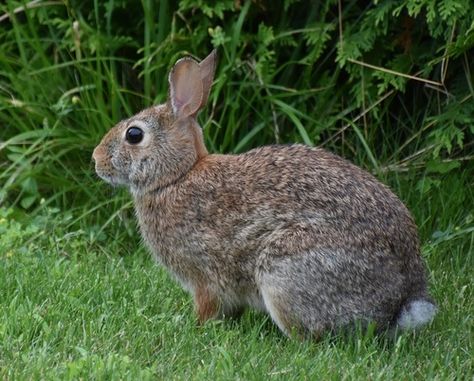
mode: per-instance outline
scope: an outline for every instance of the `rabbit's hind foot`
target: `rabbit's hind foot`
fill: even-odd
[[[214,294],[206,287],[200,286],[195,289],[194,294],[195,309],[197,314],[199,324],[202,324],[208,320],[216,318],[219,312],[220,303],[218,297]]]

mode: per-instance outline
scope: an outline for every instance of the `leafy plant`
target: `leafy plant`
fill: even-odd
[[[176,59],[187,54],[203,58],[211,48],[218,48],[220,62],[208,108],[200,117],[207,145],[214,152],[241,152],[263,144],[299,142],[328,147],[387,179],[394,173],[413,171],[426,180],[417,189],[422,193],[439,182],[443,171],[472,171],[474,114],[472,65],[474,36],[474,13],[467,0],[433,1],[408,0],[404,1],[382,0],[373,2],[325,0],[317,3],[300,0],[282,2],[186,0],[135,3],[128,0],[101,2],[32,2],[8,1],[0,7],[0,123],[0,202],[14,203],[34,213],[43,197],[47,204],[78,210],[78,215],[96,218],[95,204],[105,202],[123,204],[123,192],[111,201],[107,188],[95,179],[91,157],[92,149],[114,123],[145,107],[165,100],[167,92],[167,72]]]

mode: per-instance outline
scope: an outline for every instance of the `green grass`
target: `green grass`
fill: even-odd
[[[396,189],[409,204],[417,203],[416,213],[423,235],[423,252],[430,269],[430,288],[439,305],[439,313],[431,325],[415,333],[404,333],[394,340],[362,333],[326,336],[319,342],[290,340],[282,335],[266,316],[248,310],[240,319],[208,322],[203,326],[197,326],[191,300],[150,257],[136,240],[121,234],[118,240],[113,238],[120,226],[109,226],[99,235],[95,229],[70,231],[71,216],[46,208],[32,221],[22,215],[0,210],[0,249],[0,280],[2,291],[0,302],[0,379],[7,379],[241,379],[250,380],[349,379],[398,380],[402,379],[459,380],[473,378],[474,302],[473,286],[474,270],[474,226],[472,213],[462,213],[459,199],[465,207],[474,205],[474,192],[465,187],[472,180],[466,176],[447,175],[439,189],[428,194],[425,199],[409,198],[412,183],[404,181]],[[433,235],[427,234],[434,229],[426,220],[432,221],[438,231]]]
[[[0,379],[306,379],[472,379],[474,375],[473,355],[474,277],[474,142],[473,11],[466,0],[444,1],[441,12],[430,13],[430,2],[407,0],[400,6],[391,1],[368,2],[287,0],[284,6],[272,1],[117,1],[26,2],[10,0],[0,3]],[[207,109],[199,116],[210,152],[238,153],[263,144],[297,142],[324,146],[366,168],[392,187],[408,205],[419,225],[424,255],[430,270],[430,288],[441,309],[433,324],[419,332],[402,334],[396,341],[360,333],[349,336],[328,336],[318,343],[287,340],[265,316],[249,311],[239,320],[211,322],[198,328],[190,299],[149,256],[140,245],[130,198],[123,190],[112,190],[95,176],[91,158],[92,150],[112,124],[166,98],[168,70],[177,59],[186,54],[203,57],[216,47],[220,58]],[[416,76],[411,81],[384,69]],[[442,86],[428,85],[422,80],[443,81]],[[353,60],[371,64],[379,69],[365,68]]]

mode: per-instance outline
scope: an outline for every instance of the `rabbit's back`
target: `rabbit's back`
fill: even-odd
[[[228,236],[245,236],[245,232],[258,234],[251,229],[242,229],[261,220],[261,228],[266,229],[269,234],[278,227],[291,229],[292,223],[314,228],[328,237],[320,244],[340,246],[344,244],[356,248],[370,247],[376,250],[398,249],[393,251],[395,255],[412,255],[418,252],[417,230],[409,211],[391,190],[365,171],[345,160],[322,149],[298,145],[285,146],[269,146],[256,149],[241,155],[210,155],[196,165],[182,184],[181,190],[187,203],[183,207],[196,213],[200,218],[208,217],[204,222],[219,223],[222,233]]]

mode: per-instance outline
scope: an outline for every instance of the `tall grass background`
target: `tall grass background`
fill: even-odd
[[[112,190],[95,176],[90,154],[105,132],[118,121],[146,107],[166,100],[168,72],[175,61],[186,54],[201,59],[216,47],[219,60],[213,89],[206,108],[199,117],[210,152],[237,153],[266,144],[295,142],[323,146],[357,163],[391,186],[412,211],[420,228],[425,257],[431,269],[436,298],[449,303],[472,275],[473,222],[474,86],[474,10],[469,0],[431,1],[382,1],[231,0],[133,1],[129,0],[89,1],[10,1],[0,4],[0,206],[8,208],[20,221],[39,219],[52,235],[82,231],[80,247],[87,252],[98,252],[113,260],[141,253],[130,197],[122,190]],[[60,228],[49,225],[40,216],[59,209]],[[456,316],[472,315],[472,303],[465,302]],[[460,359],[472,343],[465,336],[461,341]],[[450,289],[446,284],[457,272],[459,276]],[[463,291],[462,298],[472,297],[472,277],[470,294]],[[449,323],[450,314],[439,321]]]

